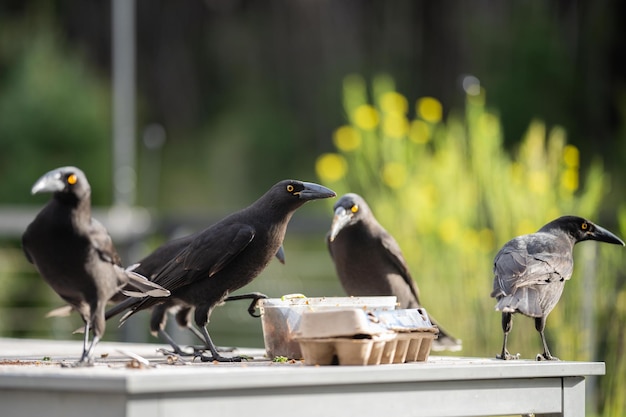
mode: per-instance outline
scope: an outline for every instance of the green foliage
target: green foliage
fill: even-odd
[[[0,178],[5,179],[0,186],[0,201],[7,203],[33,203],[28,191],[37,178],[48,170],[65,165],[76,165],[85,171],[92,186],[95,205],[109,202],[110,190],[110,134],[109,97],[107,91],[85,64],[76,56],[62,50],[59,39],[42,29],[35,29],[30,33],[11,33],[24,47],[12,52],[3,50],[3,58],[10,62],[9,70],[0,81]],[[1,45],[8,45],[8,39],[2,39]]]
[[[408,100],[396,91],[392,80],[384,76],[375,79],[369,90],[361,77],[351,75],[344,83],[344,104],[349,123],[337,129],[333,138],[337,152],[319,156],[316,168],[321,181],[339,193],[356,192],[366,199],[380,222],[398,241],[421,291],[422,300],[429,312],[454,335],[463,339],[465,356],[493,356],[501,350],[502,336],[500,314],[494,311],[495,300],[491,298],[493,257],[501,245],[515,236],[533,232],[552,219],[567,214],[575,214],[603,223],[598,217],[602,197],[606,194],[608,178],[599,160],[592,161],[585,177],[579,179],[579,150],[567,143],[565,130],[557,125],[550,129],[538,119],[531,122],[514,155],[506,152],[499,115],[485,106],[485,91],[477,89],[468,95],[464,112],[452,112],[444,121],[441,103],[431,97],[420,98],[415,104],[415,117],[410,117]],[[547,320],[547,332],[552,352],[568,360],[593,360],[594,347],[588,345],[590,328],[581,328],[589,311],[583,308],[584,287],[590,280],[602,283],[603,293],[615,287],[614,278],[617,263],[605,263],[605,257],[597,258],[596,253],[615,256],[621,249],[607,246],[596,252],[597,244],[585,242],[583,252],[577,247],[577,267],[558,306]],[[519,316],[509,339],[509,351],[521,353],[522,358],[533,358],[542,348],[532,320]],[[619,343],[608,342],[599,359],[608,361],[617,346],[623,346],[623,335]],[[615,385],[608,381],[604,388],[607,398],[617,393]],[[614,323],[596,319],[599,334]]]

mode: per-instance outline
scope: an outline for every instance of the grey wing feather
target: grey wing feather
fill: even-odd
[[[555,284],[562,285],[562,281],[570,279],[573,269],[573,261],[571,255],[567,252],[552,252],[548,251],[533,253],[529,253],[527,246],[519,247],[506,245],[497,255],[494,262],[494,281],[491,296],[499,300],[495,309],[505,312],[513,312],[518,311],[533,317],[540,317],[546,313],[543,306],[542,293],[548,288],[545,286]]]

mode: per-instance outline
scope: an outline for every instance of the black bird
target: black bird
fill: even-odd
[[[537,355],[537,360],[559,360],[551,355],[546,342],[544,332],[546,318],[560,299],[566,281],[571,278],[574,264],[573,257],[573,248],[576,243],[587,240],[593,240],[615,244],[625,245],[622,240],[607,230],[583,218],[574,216],[563,216],[545,225],[535,233],[516,237],[505,244],[496,255],[494,262],[494,278],[491,296],[496,298],[497,302],[495,309],[502,312],[502,326],[504,333],[502,352],[497,358],[506,360],[517,359],[519,355],[511,355],[507,349],[507,339],[512,326],[512,314],[517,313],[534,318],[536,329],[540,334],[544,352]]]
[[[226,358],[220,355],[212,341],[206,328],[213,308],[227,298],[230,293],[246,285],[259,275],[274,256],[280,253],[287,226],[294,212],[307,201],[336,196],[332,190],[317,184],[292,180],[284,180],[276,184],[250,206],[232,214],[204,230],[185,239],[186,245],[150,279],[171,291],[172,296],[165,300],[149,297],[139,300],[128,299],[114,308],[112,314],[127,308],[131,308],[121,319],[122,323],[133,314],[141,310],[154,307],[150,325],[152,333],[166,337],[162,330],[167,310],[173,307],[181,308],[176,318],[179,324],[186,326],[193,311],[194,319],[212,356],[203,356],[202,360],[241,361],[241,357]]]
[[[91,364],[93,360],[93,350],[105,331],[105,304],[116,294],[129,284],[139,291],[124,291],[128,295],[142,297],[147,295],[159,297],[169,296],[169,292],[158,285],[150,282],[145,277],[122,268],[120,258],[107,231],[101,223],[91,217],[91,189],[86,177],[80,169],[68,166],[56,169],[45,174],[32,187],[32,194],[47,192],[53,193],[53,197],[29,225],[22,236],[22,244],[25,255],[55,292],[80,314],[86,328],[82,355],[78,364]],[[93,338],[88,347],[89,329],[93,330]]]
[[[168,311],[175,313],[175,318],[178,325],[189,330],[204,343],[205,337],[191,324],[191,315],[194,308],[173,300],[166,306],[159,304],[152,308],[151,327],[153,333],[157,333],[172,346],[174,353],[181,355],[187,355],[166,331],[165,327]],[[183,250],[196,239],[199,233],[195,233],[171,240],[160,246],[137,263],[133,271],[152,280],[158,275],[161,270]],[[255,307],[258,299],[267,297],[262,293],[251,293],[228,296],[223,301],[231,301],[245,299],[253,299],[248,309],[249,314],[255,317]],[[119,304],[107,311],[105,316],[107,320],[127,309],[130,305],[135,304],[134,300],[129,300]],[[285,263],[284,251],[281,245],[275,256],[281,263]],[[113,299],[120,302],[128,298],[121,293]]]
[[[396,296],[400,308],[417,308],[422,307],[417,286],[411,275],[398,243],[378,222],[364,199],[355,193],[348,193],[341,197],[334,206],[334,216],[330,230],[326,237],[327,245],[341,283],[347,294],[351,296]],[[439,326],[439,336],[433,345],[432,350],[459,350],[463,347],[461,341],[449,335],[445,330]],[[431,321],[436,324],[435,320],[430,316]]]

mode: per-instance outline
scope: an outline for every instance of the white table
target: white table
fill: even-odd
[[[124,416],[186,417],[191,416],[253,416],[290,417],[323,416],[474,416],[534,413],[540,415],[585,416],[585,376],[605,374],[605,363],[571,362],[500,361],[495,359],[459,358],[431,356],[427,362],[376,366],[306,366],[301,363],[274,364],[263,358],[263,350],[243,349],[238,352],[254,356],[254,360],[241,364],[194,363],[185,365],[167,365],[163,356],[154,352],[161,345],[144,344],[102,343],[96,348],[97,355],[109,354],[92,368],[61,368],[57,363],[68,358],[76,359],[81,351],[81,342],[67,342],[0,339],[0,416],[89,416],[93,417]],[[118,349],[135,353],[160,365],[156,368],[130,369],[124,366],[128,359]],[[8,364],[9,359],[19,363]],[[46,356],[52,360],[41,361]]]

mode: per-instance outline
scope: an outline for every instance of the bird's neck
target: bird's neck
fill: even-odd
[[[68,210],[74,222],[78,224],[89,224],[91,217],[91,200],[89,194],[82,198],[78,198],[76,195],[67,193],[55,193],[55,199],[58,204]]]

